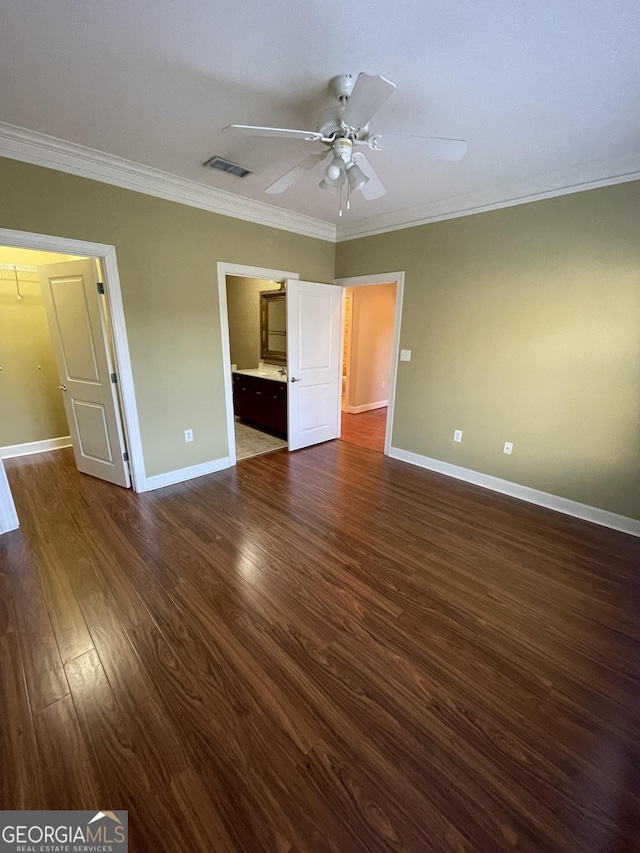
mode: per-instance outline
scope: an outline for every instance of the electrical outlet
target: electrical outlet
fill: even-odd
[[[194,440],[193,437],[193,430],[191,429],[185,429],[184,434],[185,442],[191,442]]]
[[[462,442],[462,437],[463,433],[462,430],[458,429],[454,430],[453,438],[454,442]]]
[[[505,442],[503,452],[506,454],[511,455],[513,450],[513,443],[511,442]]]
[[[405,349],[401,349],[400,352],[400,361],[405,361],[409,362],[411,359],[411,350]]]

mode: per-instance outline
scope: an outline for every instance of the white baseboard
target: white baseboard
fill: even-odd
[[[503,494],[609,528],[640,537],[640,520],[634,519],[508,481],[398,448],[390,447],[390,457],[476,485]]]
[[[153,476],[146,478],[146,490],[149,491],[186,481],[191,479],[222,470],[230,467],[230,462],[229,457],[224,457],[215,460]]]
[[[21,444],[0,447],[0,458],[10,458],[46,452],[72,446],[70,435],[61,437]]]
[[[388,405],[388,400],[380,401],[359,406],[347,406],[346,411],[350,414],[356,414],[389,406]]]

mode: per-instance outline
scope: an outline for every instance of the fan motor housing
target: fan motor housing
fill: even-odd
[[[324,137],[330,137],[338,134],[342,131],[341,117],[342,109],[336,105],[323,111],[320,117],[320,121],[318,126],[318,130]]]
[[[354,83],[353,76],[349,74],[342,74],[334,77],[330,82],[331,89],[336,99],[342,102],[342,99],[348,99],[353,89]]]

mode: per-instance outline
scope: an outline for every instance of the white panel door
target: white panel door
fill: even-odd
[[[40,266],[38,270],[58,371],[60,383],[77,467],[79,471],[126,487],[130,486],[129,468],[124,459],[125,446],[115,386],[111,380],[113,369],[103,308],[98,290],[98,278],[95,261],[89,259]]]
[[[287,358],[288,390],[288,445],[290,451],[340,437],[340,412],[342,337],[342,309],[343,289],[337,286],[296,280],[287,280]]]

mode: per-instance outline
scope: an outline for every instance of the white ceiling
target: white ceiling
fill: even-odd
[[[5,0],[0,5],[0,120],[120,157],[216,188],[330,222],[338,222],[337,199],[316,186],[321,176],[314,171],[281,196],[264,195],[264,188],[314,149],[310,143],[251,138],[238,142],[220,134],[223,126],[234,123],[315,129],[319,111],[332,102],[326,84],[334,74],[363,72],[386,75],[398,89],[372,122],[371,130],[467,138],[468,156],[458,164],[432,161],[413,154],[370,153],[370,158],[389,194],[369,203],[357,192],[342,224],[355,232],[369,220],[390,225],[418,219],[421,211],[495,201],[619,174],[638,160],[640,149],[640,4],[635,0],[458,0],[370,0],[366,3],[237,0],[226,4],[195,0]],[[250,168],[255,173],[242,180],[202,168],[203,161],[217,153]]]

